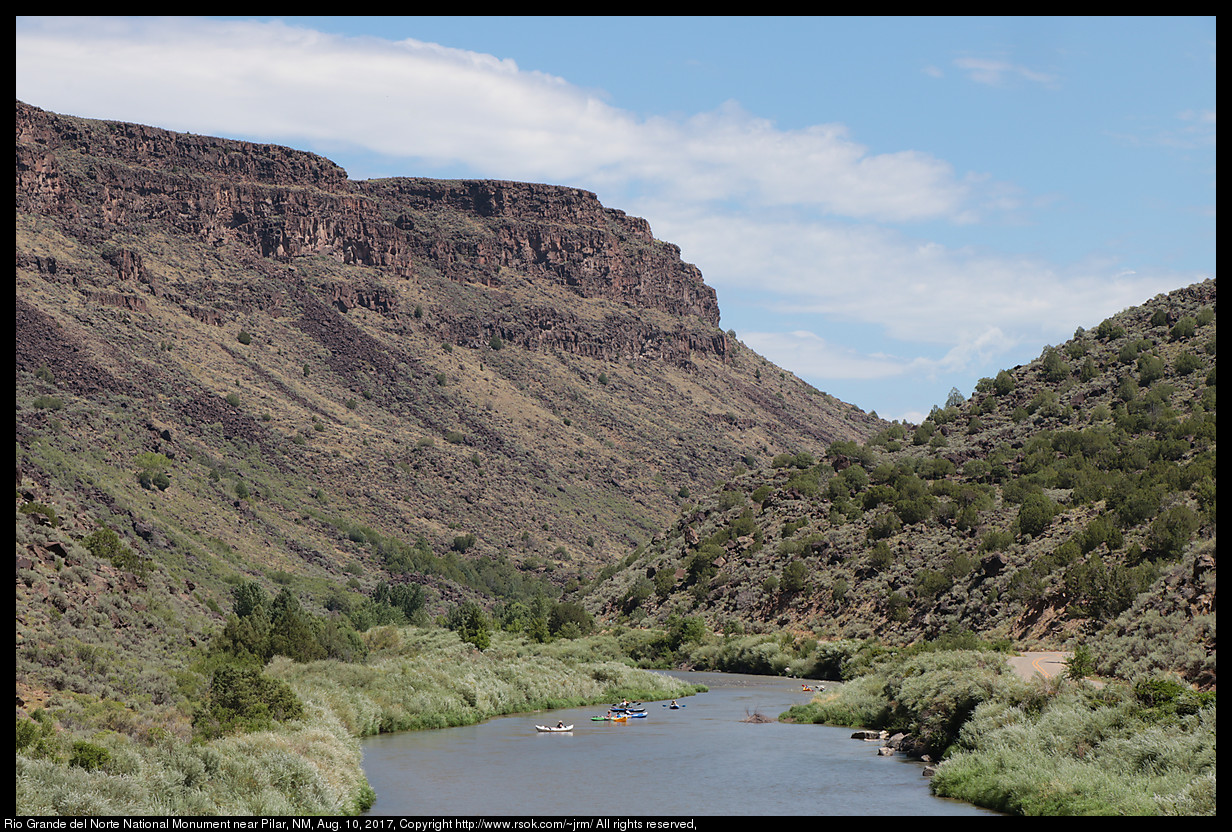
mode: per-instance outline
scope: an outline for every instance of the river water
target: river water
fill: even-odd
[[[623,723],[593,722],[606,709],[596,706],[498,718],[468,727],[383,735],[363,740],[363,768],[377,796],[370,815],[431,816],[511,815],[516,816],[783,816],[994,815],[986,810],[930,795],[922,764],[899,757],[878,757],[876,744],[851,739],[851,729],[824,726],[744,722],[749,714],[760,713],[773,719],[792,705],[809,701],[799,682],[784,678],[729,674],[672,672],[676,676],[708,685],[711,691],[679,700],[687,707],[673,711],[658,703],[646,703],[648,717]],[[575,727],[569,734],[537,733],[535,725],[554,725],[560,720]]]

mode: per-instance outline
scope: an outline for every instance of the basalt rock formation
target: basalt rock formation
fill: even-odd
[[[865,438],[883,423],[776,368],[721,329],[716,293],[674,245],[655,239],[646,221],[604,206],[587,190],[538,184],[405,178],[357,182],[326,158],[284,147],[178,133],[152,127],[59,115],[16,102],[16,345],[18,478],[29,498],[57,504],[67,529],[80,536],[107,521],[153,562],[205,564],[224,552],[233,571],[358,580],[357,592],[382,576],[495,594],[514,593],[524,579],[565,584],[621,557],[676,515],[686,495],[773,454]],[[137,481],[137,459],[166,458],[170,488],[150,489]],[[194,572],[199,595],[226,603],[228,588]],[[467,569],[484,562],[488,578]]]
[[[616,318],[606,327],[585,326],[552,305],[512,310],[491,320],[476,320],[473,315],[446,316],[445,328],[457,344],[498,337],[529,347],[550,347],[607,359],[663,354],[683,363],[695,351],[725,357],[728,338],[720,331],[717,298],[696,267],[681,261],[679,247],[653,239],[648,222],[602,206],[593,193],[572,188],[510,182],[404,179],[351,183],[341,168],[318,156],[287,148],[194,136],[125,123],[95,122],[58,116],[17,103],[17,205],[20,212],[56,217],[102,233],[158,225],[214,246],[233,244],[276,264],[320,254],[342,264],[379,269],[382,275],[409,278],[425,268],[452,281],[498,289],[513,275],[566,288],[580,297],[611,300],[637,310],[652,309],[710,328],[700,335],[683,325],[665,333],[634,325],[629,335],[618,335],[632,320]],[[392,292],[344,284],[334,287],[341,310],[360,305],[386,313],[396,312]],[[105,251],[121,284],[150,283],[137,251]],[[140,302],[112,292],[101,301],[126,307]],[[80,161],[89,164],[85,178],[77,172]]]

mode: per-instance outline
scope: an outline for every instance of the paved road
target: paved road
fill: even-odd
[[[1027,652],[1010,658],[1009,662],[1012,668],[1023,678],[1028,680],[1037,674],[1047,678],[1063,675],[1066,671],[1069,652]]]

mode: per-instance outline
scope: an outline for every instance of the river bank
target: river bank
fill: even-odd
[[[1110,681],[1099,686],[1083,681],[1033,675],[1029,681],[1010,668],[1002,655],[987,650],[912,652],[882,659],[844,685],[788,712],[790,721],[882,729],[909,734],[916,749],[941,761],[931,782],[935,793],[1016,815],[1199,815],[1215,813],[1216,698],[1165,678],[1142,680],[1134,684]]]
[[[688,695],[695,687],[605,657],[588,661],[586,644],[532,645],[519,638],[498,636],[489,650],[481,652],[449,631],[437,628],[380,628],[369,636],[376,648],[367,664],[322,661],[299,664],[278,656],[265,667],[265,675],[287,683],[304,704],[303,718],[276,723],[272,729],[239,734],[193,743],[185,730],[176,735],[152,724],[143,741],[139,729],[96,731],[89,745],[96,766],[72,763],[75,748],[54,731],[34,739],[16,755],[16,815],[355,815],[367,809],[375,796],[362,771],[359,738],[379,733],[475,724],[499,715],[629,699],[667,699]],[[119,725],[137,718],[135,713],[117,705],[101,716],[96,704],[73,700],[55,710],[56,725]]]

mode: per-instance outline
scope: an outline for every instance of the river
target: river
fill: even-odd
[[[995,813],[931,795],[922,764],[899,757],[878,757],[876,745],[851,739],[851,729],[824,726],[745,722],[747,716],[758,712],[774,719],[790,706],[810,699],[797,680],[734,674],[672,672],[676,676],[708,685],[711,691],[680,700],[686,707],[673,711],[658,703],[646,703],[648,717],[623,723],[593,722],[606,709],[597,706],[503,717],[472,726],[376,736],[363,741],[363,768],[377,796],[369,815],[428,816],[514,815],[591,816],[970,815]],[[575,728],[568,734],[538,733],[535,725],[553,725],[562,720]]]

